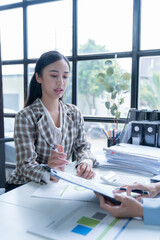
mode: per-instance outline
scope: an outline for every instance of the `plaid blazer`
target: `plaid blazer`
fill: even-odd
[[[47,164],[48,158],[51,156],[52,148],[54,145],[54,140],[50,130],[46,114],[45,113],[41,102],[38,98],[34,103],[20,111],[16,116],[15,120],[14,137],[16,153],[16,169],[12,173],[8,180],[8,183],[19,184],[23,184],[29,181],[41,182],[44,174],[44,170],[39,164]],[[95,163],[96,161],[90,151],[90,144],[87,142],[85,133],[84,124],[83,118],[80,112],[76,106],[71,104],[66,104],[61,101],[60,102],[62,110],[62,140],[61,144],[64,146],[64,151],[67,155],[67,159],[69,159],[74,149],[76,155],[77,165],[81,162],[86,159],[91,159]]]

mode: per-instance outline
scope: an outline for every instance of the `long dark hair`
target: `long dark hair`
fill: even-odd
[[[60,53],[57,51],[50,51],[42,54],[38,60],[37,60],[35,68],[35,71],[31,79],[31,81],[29,87],[29,93],[27,99],[25,103],[25,107],[28,106],[34,102],[37,98],[41,98],[42,97],[42,93],[41,84],[37,82],[36,77],[36,73],[40,76],[42,76],[43,70],[48,65],[60,60],[64,59],[67,63],[70,70],[70,64],[68,59]]]

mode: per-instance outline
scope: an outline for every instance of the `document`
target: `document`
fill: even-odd
[[[117,219],[113,217],[104,210],[99,207],[99,204],[95,203],[80,202],[76,202],[64,203],[63,207],[62,207],[44,218],[33,226],[28,229],[28,232],[44,237],[48,239],[65,240],[72,240],[70,239],[79,240],[103,240],[107,239],[112,240],[143,240],[141,239],[149,240],[153,239],[155,240],[159,240],[160,232],[160,228],[157,226],[151,226],[145,225],[141,219]]]
[[[67,182],[63,180],[59,180],[59,182],[57,183],[49,182],[48,184],[42,185],[34,192],[33,191],[32,197],[47,198],[59,199],[63,200],[67,200],[84,201],[98,202],[98,199],[94,192],[83,187]]]
[[[120,203],[120,202],[115,200],[114,198],[113,191],[115,188],[115,187],[102,184],[95,181],[85,179],[68,173],[53,169],[49,169],[51,175],[55,177],[57,177],[63,180],[68,182],[85,188],[90,190],[94,191],[103,195],[108,199],[115,204],[119,205]]]

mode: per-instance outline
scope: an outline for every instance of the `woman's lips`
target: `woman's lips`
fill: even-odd
[[[62,90],[64,89],[58,88],[53,90],[57,93],[62,93],[64,91]]]

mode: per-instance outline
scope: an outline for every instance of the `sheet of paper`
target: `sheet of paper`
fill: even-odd
[[[101,194],[108,198],[108,199],[116,204],[120,204],[120,202],[115,200],[114,197],[113,191],[114,191],[116,187],[111,186],[102,184],[96,181],[92,180],[85,179],[72,174],[60,171],[61,170],[50,169],[50,174],[61,179],[70,183],[72,183],[78,186],[85,187],[83,188],[89,189],[93,191]]]
[[[141,239],[149,240],[153,239],[155,240],[159,240],[160,232],[160,228],[155,226],[150,226],[144,225],[143,220],[123,219],[119,220],[111,216],[105,211],[99,207],[99,204],[91,203],[73,202],[65,204],[64,203],[63,207],[59,209],[36,224],[28,229],[28,232],[36,234],[45,237],[49,239],[64,240],[68,239],[81,240],[101,240],[105,239],[114,240],[143,240]]]
[[[98,199],[94,193],[93,191],[87,189],[80,186],[78,186],[62,180],[58,180],[60,181],[57,183],[55,183],[51,182],[45,185],[40,186],[32,195],[34,197],[45,198],[64,199],[70,199],[78,201],[88,201],[97,202],[98,200]]]

